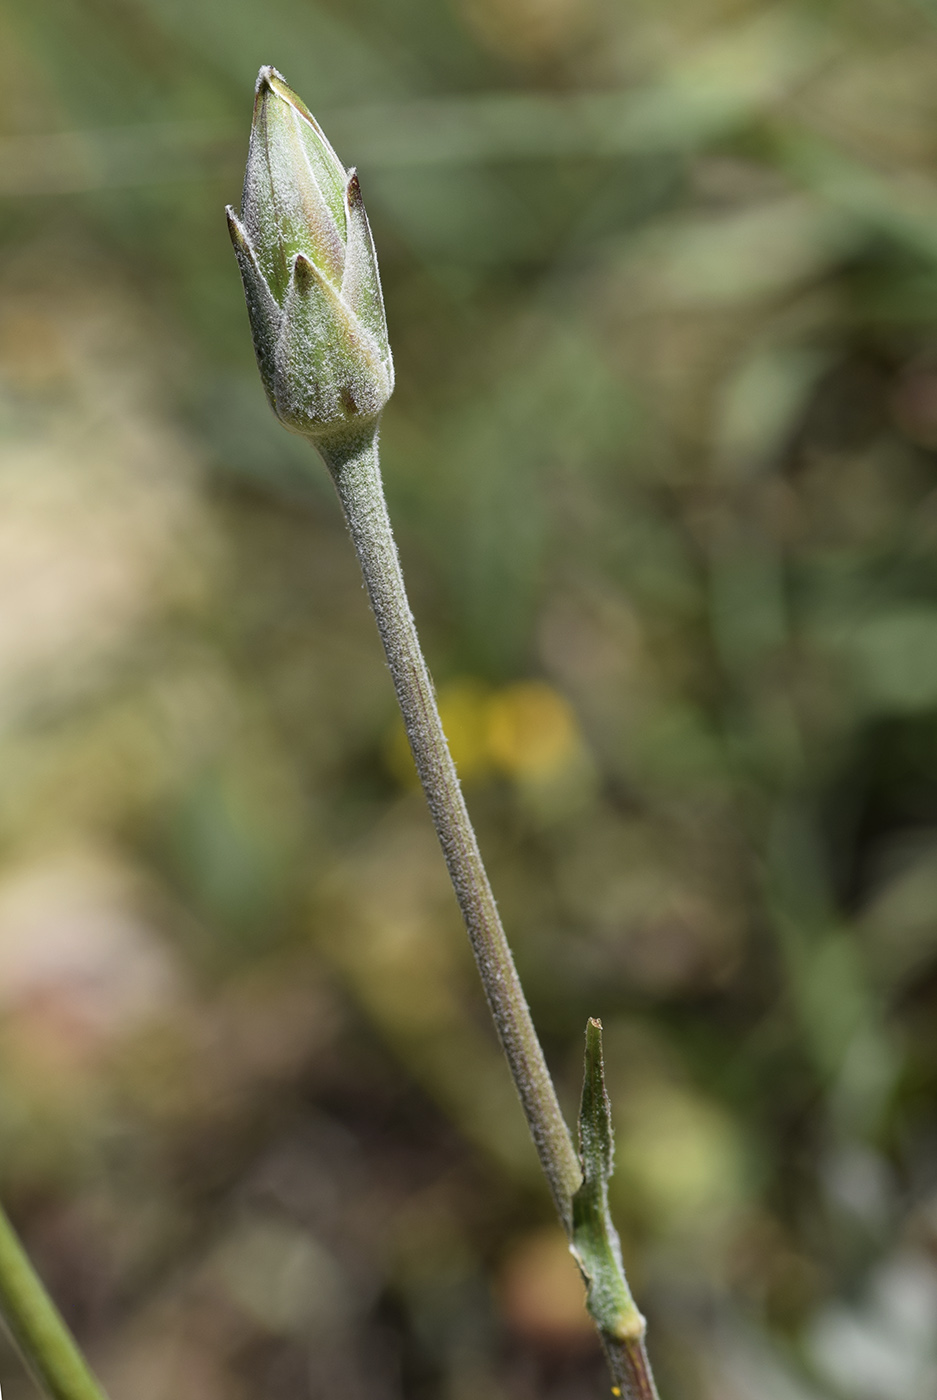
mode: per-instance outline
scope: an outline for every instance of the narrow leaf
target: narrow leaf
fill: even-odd
[[[610,1217],[608,1202],[608,1181],[613,1169],[613,1139],[610,1106],[605,1086],[601,1022],[592,1018],[587,1024],[584,1077],[579,1125],[583,1182],[573,1198],[573,1230],[571,1247],[587,1285],[587,1307],[605,1337],[618,1343],[638,1340],[644,1335],[645,1323],[632,1298],[624,1273],[619,1238]]]

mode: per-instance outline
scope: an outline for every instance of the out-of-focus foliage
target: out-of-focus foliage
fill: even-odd
[[[238,196],[256,68],[273,62],[315,111],[345,163],[358,165],[379,249],[399,384],[383,426],[384,471],[413,599],[504,916],[567,1107],[575,1111],[586,1015],[603,1017],[619,1154],[612,1202],[667,1397],[917,1400],[937,1389],[937,17],[932,0],[748,3],[744,0],[322,0],[9,0],[0,11],[0,1186],[34,1254],[116,1400],[585,1398],[606,1385],[577,1280],[536,1168],[398,729],[389,682],[325,470],[267,411],[221,210]],[[29,1386],[5,1351],[0,1378],[14,1400]]]

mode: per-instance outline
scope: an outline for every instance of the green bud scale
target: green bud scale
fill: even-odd
[[[371,429],[393,390],[394,375],[374,246],[355,170],[346,171],[312,114],[276,71],[266,66],[259,71],[240,219],[228,206],[228,226],[240,268],[258,364],[271,407],[285,426],[323,446]]]

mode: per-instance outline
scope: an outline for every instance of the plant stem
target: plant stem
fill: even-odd
[[[408,600],[384,496],[375,434],[322,452],[336,485],[381,637],[417,769],[470,938],[488,1002],[557,1210],[568,1232],[571,1227],[571,1200],[582,1179],[579,1161],[559,1104],[502,926],[441,723],[433,686],[423,657]]]
[[[393,680],[413,756],[470,938],[491,1012],[559,1215],[568,1236],[572,1236],[573,1197],[582,1183],[582,1170],[551,1079],[496,906],[442,726],[431,679],[423,657],[409,604],[383,492],[375,431],[357,440],[326,448],[317,444],[332,474],[354,544]],[[641,1335],[625,1340],[600,1333],[617,1393],[625,1400],[657,1400],[657,1393]]]
[[[33,1267],[7,1217],[0,1207],[0,1308],[7,1326],[27,1365],[41,1386],[53,1400],[106,1400],[71,1334]]]
[[[600,1333],[603,1347],[616,1388],[623,1400],[658,1400],[658,1394],[647,1354],[643,1337],[622,1341]]]

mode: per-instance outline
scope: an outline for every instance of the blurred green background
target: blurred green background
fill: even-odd
[[[115,1400],[578,1400],[607,1393],[603,1367],[488,1017],[395,715],[391,688],[331,487],[314,454],[275,424],[263,397],[221,206],[238,200],[257,67],[274,63],[316,112],[344,162],[358,164],[380,256],[399,384],[382,431],[385,478],[413,601],[500,905],[566,1107],[575,1112],[586,1015],[604,1018],[618,1146],[613,1202],[666,1400],[918,1400],[937,1391],[937,12],[932,0],[779,0],[5,0],[0,28],[0,1191]],[[32,1387],[8,1347],[0,1365],[8,1400],[28,1400]]]

